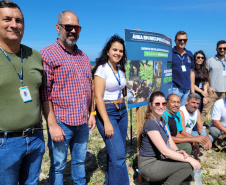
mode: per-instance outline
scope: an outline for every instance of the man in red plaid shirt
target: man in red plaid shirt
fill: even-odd
[[[68,148],[70,148],[71,156],[71,161],[72,177],[75,184],[86,185],[84,161],[86,157],[87,145],[89,134],[89,130],[93,130],[96,124],[93,99],[91,75],[91,65],[88,56],[77,48],[76,42],[79,37],[79,33],[81,29],[77,15],[71,11],[62,11],[58,17],[58,23],[56,27],[59,37],[56,42],[44,48],[40,52],[43,58],[45,72],[47,79],[47,87],[42,91],[43,109],[44,115],[48,124],[48,133],[49,139],[48,141],[49,153],[51,161],[49,176],[49,184],[63,184],[63,172],[66,165]]]

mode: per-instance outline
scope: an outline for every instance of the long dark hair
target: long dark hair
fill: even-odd
[[[206,57],[203,51],[201,50],[194,53],[195,66],[195,70],[197,73],[202,82],[207,82],[209,79],[209,73],[207,69],[206,68]],[[204,56],[204,58],[203,62],[200,66],[200,68],[198,68],[198,64],[196,62],[196,57],[199,53],[200,54]]]
[[[119,62],[120,68],[124,73],[125,71],[125,64],[127,60],[127,58],[125,48],[124,40],[120,37],[117,35],[113,35],[115,36],[112,36],[106,44],[101,53],[100,57],[98,58],[96,58],[96,64],[92,71],[92,74],[93,78],[96,71],[99,66],[107,63],[108,61],[108,56],[107,54],[111,47],[113,43],[118,42],[122,44],[123,46],[123,56],[121,60]]]

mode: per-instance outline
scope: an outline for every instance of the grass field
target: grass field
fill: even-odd
[[[86,163],[87,183],[90,185],[104,185],[104,180],[106,165],[106,148],[104,143],[96,127],[90,134],[87,153]],[[201,148],[201,152],[204,154],[199,159],[202,166],[201,171],[202,169],[203,184],[214,185],[226,185],[226,152],[224,151],[220,152],[214,149],[207,151],[203,151]],[[137,131],[136,126],[136,111],[134,108],[132,111],[132,128],[129,121],[128,129],[127,144],[126,150],[127,156],[127,161],[126,161],[128,169],[130,180],[130,185],[136,184],[138,185],[137,178],[137,171],[136,173],[137,165],[137,139],[136,135]],[[48,185],[48,175],[50,163],[48,151],[48,147],[46,145],[46,152],[43,158],[40,179],[40,185]],[[64,184],[68,185],[72,185],[73,183],[71,176],[70,155],[68,155],[68,159],[67,164],[64,175]],[[184,182],[183,185],[192,185],[195,183],[192,181],[190,182]],[[44,130],[45,140],[47,144],[47,132],[48,131]],[[131,143],[131,138],[130,129],[132,129],[132,146]],[[145,181],[143,184],[147,184]]]

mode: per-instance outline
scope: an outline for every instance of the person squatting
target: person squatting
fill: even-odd
[[[132,81],[126,82],[125,66],[127,58],[124,40],[117,35],[113,35],[107,42],[100,55],[96,60],[96,66],[92,69],[88,56],[76,45],[82,29],[79,23],[79,17],[72,11],[68,10],[60,12],[56,26],[58,37],[54,43],[47,46],[39,52],[21,43],[24,32],[24,16],[20,8],[16,3],[9,1],[0,1],[0,114],[0,184],[5,185],[30,184],[38,184],[42,160],[45,150],[45,144],[42,127],[42,111],[47,123],[48,143],[50,160],[49,185],[63,185],[64,179],[64,171],[67,161],[68,148],[70,149],[71,161],[71,174],[74,184],[87,185],[86,179],[85,164],[89,134],[96,126],[106,146],[107,152],[107,166],[105,176],[105,185],[130,185],[126,161],[126,141],[128,122],[128,117],[125,97],[129,94],[128,100],[132,103],[136,100],[132,97],[139,93]],[[148,94],[151,87],[146,80],[142,82],[142,90],[148,103],[147,110],[141,129],[141,146],[138,159],[138,167],[144,178],[149,181],[175,185],[180,183],[190,175],[193,169],[200,169],[201,164],[191,156],[195,153],[200,156],[200,146],[205,150],[209,150],[218,138],[226,132],[226,64],[225,60],[226,46],[226,41],[222,40],[218,42],[216,47],[217,55],[207,60],[204,52],[200,50],[194,54],[185,48],[188,40],[186,32],[178,31],[175,37],[176,46],[172,48],[172,55],[173,93],[166,98],[162,92],[158,91]],[[209,126],[205,121],[206,116],[212,107],[212,118]],[[209,127],[210,133],[205,136],[200,134],[204,126]]]

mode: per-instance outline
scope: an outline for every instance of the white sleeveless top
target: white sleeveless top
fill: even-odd
[[[113,73],[113,72],[109,65],[107,63],[103,65],[101,65],[99,66],[96,71],[94,75],[94,76],[98,76],[105,79],[106,81],[104,93],[103,98],[104,101],[109,100],[116,100],[118,99],[119,92],[120,94],[120,89],[119,84]],[[121,70],[120,71],[120,67],[118,66],[121,83],[121,87],[122,89],[125,87],[126,83],[125,73]],[[123,98],[122,92],[120,97],[119,98]],[[118,73],[117,76],[116,74],[117,78],[118,78]]]
[[[191,114],[187,111],[185,106],[180,107],[180,110],[182,110],[184,114],[185,119],[185,123],[186,131],[187,133],[191,134],[192,130],[196,124],[197,120],[197,111],[198,113],[197,109],[193,114]]]

